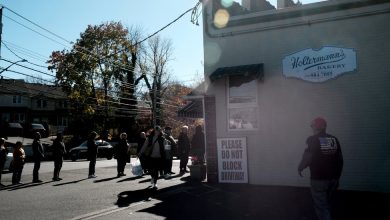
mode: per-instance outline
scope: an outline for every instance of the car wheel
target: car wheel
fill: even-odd
[[[71,156],[71,160],[74,161],[76,161],[78,158],[78,153],[73,153]]]

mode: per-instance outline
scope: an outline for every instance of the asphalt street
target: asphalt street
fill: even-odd
[[[81,220],[90,219],[98,220],[113,219],[155,219],[159,220],[204,219],[232,219],[297,220],[317,220],[314,210],[309,188],[305,187],[271,186],[265,186],[245,184],[212,184],[192,180],[189,174],[180,175],[176,174],[169,180],[162,179],[158,181],[158,190],[152,190],[148,187],[150,183],[150,176],[136,177],[131,175],[129,163],[126,167],[126,176],[117,179],[116,160],[101,159],[97,161],[96,179],[87,179],[89,161],[65,162],[60,176],[64,180],[57,182],[52,181],[53,162],[43,162],[40,171],[40,178],[45,182],[37,184],[31,183],[33,164],[27,163],[23,172],[22,185],[11,186],[11,173],[3,174],[2,183],[7,186],[0,189],[0,219],[30,219],[34,220],[61,219]],[[390,195],[385,193],[362,192],[352,191],[340,191],[337,195],[336,204],[334,208],[334,220],[357,219],[390,219],[388,208],[390,201]],[[175,160],[173,169],[174,173],[178,171],[179,160]]]
[[[47,160],[41,164],[40,177],[44,182],[39,184],[31,183],[33,164],[28,162],[24,168],[21,182],[24,184],[13,186],[11,184],[11,173],[7,173],[3,174],[2,183],[7,186],[0,189],[0,219],[100,219],[107,219],[108,216],[118,214],[118,212],[125,211],[124,219],[129,216],[130,210],[152,206],[160,201],[152,197],[156,193],[149,189],[150,181],[150,176],[139,177],[135,177],[131,175],[129,163],[126,167],[126,176],[117,179],[116,164],[116,160],[110,160],[102,159],[97,161],[96,168],[97,179],[88,179],[88,161],[65,161],[60,176],[64,180],[56,182],[52,182],[53,162]],[[159,191],[163,191],[173,185],[178,186],[185,183],[189,173],[182,176],[178,175],[169,180],[161,179],[158,181]],[[174,160],[174,171],[178,170],[178,161]],[[133,195],[137,194],[137,197],[132,196],[131,201],[127,198],[129,191]],[[166,219],[160,218],[156,217],[156,219]]]

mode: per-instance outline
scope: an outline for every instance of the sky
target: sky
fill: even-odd
[[[172,0],[166,1],[154,0],[52,0],[0,0],[0,4],[11,10],[3,9],[3,19],[2,40],[18,57],[13,54],[2,44],[1,49],[1,58],[13,61],[19,61],[21,57],[36,65],[24,62],[17,63],[44,72],[42,73],[33,71],[14,65],[8,69],[50,80],[49,76],[44,73],[54,74],[40,66],[47,66],[44,61],[48,60],[52,51],[68,49],[72,46],[63,40],[48,33],[16,15],[9,10],[13,11],[66,40],[75,42],[80,37],[80,33],[84,32],[88,25],[97,25],[111,21],[121,21],[124,26],[140,26],[146,36],[153,33],[168,24],[189,9],[195,6],[198,0]],[[172,40],[173,50],[172,60],[168,66],[174,79],[189,85],[196,79],[203,75],[203,37],[201,16],[198,26],[191,23],[191,11],[177,21],[159,33],[160,37]],[[4,78],[27,79],[25,75],[5,71],[1,74]],[[6,68],[11,63],[1,60],[0,66]],[[24,26],[35,29],[35,32],[30,30]],[[42,36],[40,34],[52,38],[52,40]]]

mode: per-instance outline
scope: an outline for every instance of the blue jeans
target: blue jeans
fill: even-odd
[[[332,198],[338,186],[338,180],[313,180],[312,178],[311,183],[311,192],[314,203],[316,213],[319,220],[331,220],[331,206]]]

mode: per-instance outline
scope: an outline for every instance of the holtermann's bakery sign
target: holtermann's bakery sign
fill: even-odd
[[[334,78],[344,73],[349,72],[356,70],[356,53],[353,49],[333,47],[324,47],[318,50],[308,49],[286,56],[283,60],[283,74],[287,77],[293,77],[312,82],[323,82],[330,79]]]

